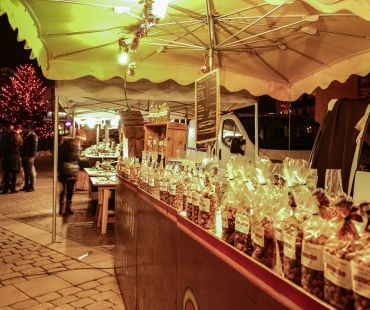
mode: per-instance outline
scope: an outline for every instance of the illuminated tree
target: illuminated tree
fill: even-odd
[[[2,86],[0,94],[0,114],[1,118],[10,123],[23,125],[28,122],[32,127],[40,138],[45,138],[49,137],[53,134],[52,125],[44,122],[48,111],[47,103],[44,99],[44,95],[46,88],[41,80],[37,75],[35,69],[32,65],[27,64],[18,66],[15,71],[9,82]]]

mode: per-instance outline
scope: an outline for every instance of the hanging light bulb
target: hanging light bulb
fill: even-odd
[[[128,63],[129,59],[129,55],[127,51],[128,50],[126,50],[122,48],[121,52],[119,54],[118,58],[118,62],[122,65],[126,65]]]
[[[170,0],[155,0],[153,4],[153,6],[152,13],[156,16],[160,18],[164,18],[166,14],[167,10]]]

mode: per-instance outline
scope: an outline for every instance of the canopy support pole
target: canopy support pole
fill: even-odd
[[[58,195],[57,190],[57,186],[58,164],[58,131],[59,119],[58,115],[59,111],[59,96],[54,98],[54,139],[53,172],[53,197],[52,220],[52,243],[56,243],[56,212]]]
[[[214,61],[214,57],[215,37],[215,31],[214,18],[212,12],[213,4],[213,0],[206,0],[207,12],[207,21],[209,32],[209,39],[210,43],[209,48],[209,55],[208,53],[209,59],[209,65],[210,71],[212,71],[214,66],[213,67]]]
[[[259,136],[258,125],[258,103],[259,102],[255,103],[255,140],[255,161],[257,161],[259,157],[259,151],[258,153],[259,145],[258,140]]]

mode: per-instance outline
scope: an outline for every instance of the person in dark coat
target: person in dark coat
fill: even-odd
[[[32,129],[31,124],[26,124],[23,128],[23,145],[21,153],[22,162],[22,166],[24,171],[24,176],[25,182],[23,188],[20,190],[28,192],[34,191],[34,177],[33,170],[35,157],[37,152],[38,142],[38,138]]]
[[[58,149],[58,164],[59,180],[63,186],[62,191],[60,195],[59,214],[63,215],[74,214],[74,213],[71,207],[74,189],[75,184],[78,178],[79,167],[78,164],[78,160],[80,156],[80,142],[78,138],[74,139],[70,137],[63,137]]]
[[[10,129],[8,134],[4,137],[5,141],[3,141],[4,145],[3,158],[3,162],[4,182],[2,194],[13,193],[17,193],[16,186],[16,178],[17,174],[20,170],[20,162],[21,164],[20,155],[23,142],[21,135],[21,128],[19,125],[15,125],[13,129]]]

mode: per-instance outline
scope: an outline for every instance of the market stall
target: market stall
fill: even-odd
[[[71,80],[90,75],[102,80],[118,77],[130,82],[149,80],[156,83],[172,80],[179,84],[190,84],[215,67],[220,67],[220,83],[229,91],[246,90],[254,96],[268,94],[280,100],[292,101],[304,93],[311,93],[319,87],[326,88],[333,80],[344,81],[352,74],[365,75],[370,71],[369,52],[369,3],[365,0],[326,1],[322,0],[204,1],[173,0],[169,6],[166,16],[152,15],[150,5],[154,1],[127,1],[127,7],[100,1],[73,1],[67,0],[21,1],[3,0],[0,14],[7,13],[12,26],[18,29],[19,39],[25,39],[41,66],[45,76],[50,79]],[[310,268],[315,281],[309,284],[320,287],[319,291],[309,293],[293,283],[303,279],[296,274],[300,269],[292,267],[292,274],[274,268],[280,254],[266,258],[259,252],[249,255],[247,245],[233,246],[227,236],[222,240],[217,232],[216,215],[222,208],[211,204],[210,193],[192,189],[197,195],[181,193],[176,184],[160,183],[157,172],[164,171],[164,161],[153,160],[157,156],[146,156],[144,162],[131,158],[129,162],[119,161],[120,176],[116,194],[117,232],[116,271],[127,307],[145,309],[236,309],[251,305],[257,308],[299,308],[310,309],[331,308],[328,304],[313,295],[323,295],[323,266]],[[368,308],[368,288],[360,285],[369,281],[360,273],[365,267],[360,253],[355,262],[360,274],[358,278],[348,280],[348,260],[344,272],[335,266],[327,271],[330,277],[325,299],[338,308],[349,307],[360,301]],[[85,113],[84,107],[95,106],[90,112],[100,114],[102,105],[108,104],[111,113],[116,114],[122,107],[129,109],[127,93],[118,103],[105,98],[97,100],[85,98],[75,104],[67,99],[63,107],[71,106]],[[218,222],[232,236],[231,225],[235,229],[236,215],[229,204],[229,216]],[[118,51],[130,53],[129,63],[122,67],[117,64]],[[264,234],[253,228],[255,243],[263,248]],[[186,117],[189,106],[183,102],[178,107]],[[269,245],[275,249],[278,238],[268,236]],[[335,272],[346,279],[345,284],[333,279]],[[179,168],[173,169],[173,180],[181,174]],[[148,111],[149,107],[140,102],[137,108]],[[278,176],[275,186],[281,186],[283,182]]]

